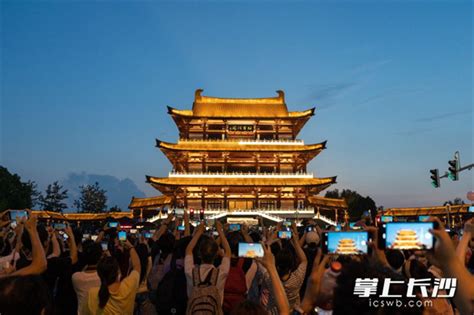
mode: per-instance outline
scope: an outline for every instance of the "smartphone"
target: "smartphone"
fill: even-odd
[[[95,242],[97,240],[98,236],[99,235],[91,235],[91,240]]]
[[[214,231],[213,230],[212,235],[215,237],[219,236],[219,232],[218,231]]]
[[[103,251],[107,251],[108,249],[108,243],[104,241],[105,242],[101,242],[101,246]]]
[[[406,250],[432,250],[434,247],[435,238],[428,230],[437,228],[437,224],[434,222],[389,222],[383,224],[382,227],[379,231],[379,247],[383,249],[387,248],[391,249]]]
[[[229,230],[230,232],[239,231],[241,230],[241,225],[239,224],[229,224]]]
[[[119,231],[118,233],[118,237],[119,241],[123,241],[123,242],[127,240],[127,235],[126,231]]]
[[[292,223],[291,221],[284,221],[283,224],[285,227],[291,227]]]
[[[323,253],[327,254],[350,255],[358,255],[367,254],[368,250],[368,246],[369,236],[367,231],[327,231],[323,233],[323,243],[322,241],[323,249]]]
[[[469,206],[468,211],[470,213],[474,213],[474,206]]]
[[[262,244],[258,243],[239,243],[238,246],[238,255],[239,257],[248,258],[252,258],[263,257],[264,253],[263,249]]]
[[[307,227],[306,228],[306,232],[310,232],[315,231],[315,227],[313,226],[309,226]]]
[[[177,225],[177,230],[180,231],[185,231],[185,226],[183,225],[179,225],[178,227]]]
[[[68,236],[64,231],[60,230],[59,232],[59,236],[60,234],[61,236],[64,240],[68,240],[69,237]]]
[[[66,228],[66,224],[64,223],[53,223],[53,228],[56,230],[64,230]]]
[[[342,229],[342,225],[339,223],[338,223],[335,228],[335,231],[341,231]]]
[[[151,238],[152,237],[152,233],[148,232],[142,232],[143,237],[146,238]]]
[[[421,215],[419,216],[418,217],[418,221],[424,222],[422,221],[428,221],[430,217],[429,215]]]
[[[362,227],[357,225],[356,226],[357,222],[350,222],[349,224],[349,228],[353,230],[358,230],[362,229]]]
[[[132,234],[136,234],[138,230],[136,229],[130,229],[130,233]]]
[[[9,211],[10,221],[15,221],[19,222],[22,218],[28,218],[28,212],[25,210],[11,210]]]
[[[393,222],[393,216],[381,216],[381,222],[384,223],[389,222]]]
[[[109,222],[108,225],[109,228],[117,228],[118,226],[118,222]]]
[[[278,238],[283,239],[291,239],[292,235],[292,232],[290,231],[278,231]]]

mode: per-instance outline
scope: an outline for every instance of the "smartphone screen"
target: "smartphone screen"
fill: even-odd
[[[54,223],[53,226],[54,229],[59,230],[64,230],[66,228],[66,224],[64,223]]]
[[[418,217],[418,221],[424,222],[422,221],[428,221],[430,217],[429,215],[421,215],[419,216]]]
[[[231,232],[236,231],[240,231],[241,229],[241,225],[239,224],[230,224],[229,227],[229,231]]]
[[[393,216],[381,216],[381,222],[384,223],[389,222],[393,222]]]
[[[91,240],[95,242],[97,240],[98,236],[99,235],[91,235]]]
[[[323,234],[323,247],[324,252],[329,254],[348,255],[356,255],[367,254],[368,250],[368,232],[364,231],[328,231]]]
[[[470,213],[474,213],[474,206],[469,206],[468,211]]]
[[[291,239],[292,235],[292,232],[290,231],[278,231],[278,238],[283,239]]]
[[[149,232],[143,232],[142,234],[144,238],[151,238],[152,236],[153,235]]]
[[[412,249],[415,250],[429,250],[433,249],[434,243],[434,237],[429,231],[430,229],[434,229],[434,222],[390,222],[382,225],[382,238],[385,242],[385,248],[393,249],[406,250]]]
[[[285,221],[284,220],[283,225],[287,227],[291,227],[292,224],[291,221]]]
[[[310,232],[315,231],[315,228],[313,226],[309,226],[307,227],[306,228],[306,232]]]
[[[118,222],[109,222],[108,225],[110,228],[116,228],[118,226]]]
[[[126,241],[127,239],[127,235],[126,231],[119,231],[118,234],[119,241]]]
[[[183,225],[179,225],[178,227],[177,225],[177,230],[180,231],[185,231],[185,226]]]
[[[246,258],[250,258],[263,257],[264,253],[262,245],[259,243],[239,243],[238,248],[238,256],[241,257]]]
[[[28,212],[25,210],[10,210],[9,213],[11,222],[12,221],[17,221],[17,222],[21,220],[21,219],[25,217],[27,218],[28,216]]]
[[[59,236],[60,234],[61,236],[64,240],[68,240],[69,237],[68,236],[64,231],[60,230],[59,232]]]
[[[106,242],[101,242],[101,246],[103,251],[109,250],[108,249],[108,243]]]

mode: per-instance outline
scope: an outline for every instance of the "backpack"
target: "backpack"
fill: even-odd
[[[186,276],[183,268],[178,268],[174,259],[171,263],[171,268],[164,276],[160,282],[157,289],[156,310],[158,315],[165,314],[180,314],[184,315],[186,312],[186,307],[188,298],[187,295]]]
[[[191,296],[188,300],[187,315],[223,315],[220,296],[217,286],[217,282],[219,270],[213,267],[209,272],[204,281],[201,281],[200,276],[200,266],[193,268],[193,288]]]
[[[226,312],[230,312],[236,305],[245,300],[247,290],[245,273],[243,268],[244,264],[244,258],[239,258],[237,262],[234,266],[231,265],[226,282],[224,291],[224,295],[223,310]]]

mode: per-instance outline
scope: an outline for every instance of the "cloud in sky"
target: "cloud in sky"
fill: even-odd
[[[414,120],[417,122],[431,122],[433,121],[445,119],[450,117],[459,116],[472,113],[472,110],[463,110],[465,111],[450,112],[432,116],[424,117]]]
[[[106,194],[108,199],[107,206],[111,207],[117,204],[122,210],[126,211],[132,196],[139,197],[145,197],[145,193],[139,189],[133,181],[129,178],[121,179],[111,175],[87,174],[86,172],[78,173],[73,173],[68,174],[68,176],[60,182],[68,191],[69,197],[68,201],[69,205],[69,209],[74,209],[72,202],[80,197],[80,186],[83,185],[98,183],[101,188],[106,190]]]

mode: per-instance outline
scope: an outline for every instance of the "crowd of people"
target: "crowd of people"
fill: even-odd
[[[322,230],[334,228],[320,225],[312,220],[304,220],[290,226],[279,224],[272,227],[241,225],[238,230],[230,230],[228,225],[220,222],[191,221],[186,212],[180,217],[171,214],[153,229],[122,232],[120,225],[113,227],[109,222],[98,231],[88,231],[68,223],[41,222],[31,213],[13,223],[6,210],[0,216],[0,315],[25,314],[135,314],[139,315],[184,314],[444,314],[474,314],[474,219],[466,220],[460,229],[447,231],[437,218],[432,218],[438,226],[430,232],[436,240],[433,251],[424,251],[384,249],[379,247],[377,227],[363,221],[356,223],[371,235],[368,253],[363,255],[330,255],[322,251]],[[418,289],[412,297],[406,297],[406,283],[409,278],[426,279],[457,278],[455,295],[451,298],[426,296]],[[390,287],[391,293],[400,293],[402,303],[375,308],[371,299],[381,295],[383,289],[379,284],[373,296],[358,296],[353,293],[357,279],[378,279],[380,283],[389,278],[396,284]],[[239,243],[262,244],[263,256],[256,258],[239,257]],[[291,231],[291,239],[278,238],[278,231]],[[409,304],[409,300],[429,303]],[[434,291],[433,280],[427,290]]]

